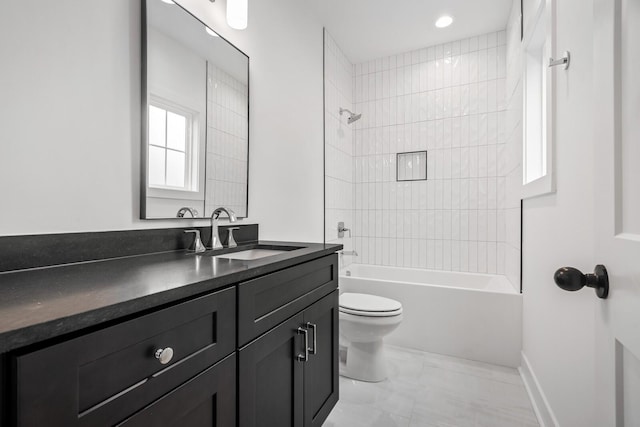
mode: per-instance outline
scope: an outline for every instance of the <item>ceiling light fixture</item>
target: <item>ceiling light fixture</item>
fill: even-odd
[[[227,8],[226,15],[227,23],[231,28],[239,30],[243,30],[247,28],[248,20],[248,0],[227,0]],[[211,3],[213,3],[217,0],[210,0]],[[172,1],[170,0],[162,0],[165,1]]]
[[[165,3],[170,4],[176,4],[171,0],[161,0]]]
[[[243,30],[247,28],[248,18],[248,0],[227,0],[227,23],[231,28],[239,30]]]
[[[443,15],[436,21],[435,26],[438,28],[443,28],[447,27],[452,24],[453,20],[452,16],[447,15]]]

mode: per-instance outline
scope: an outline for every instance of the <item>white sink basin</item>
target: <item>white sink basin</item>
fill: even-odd
[[[231,253],[215,256],[215,258],[225,259],[244,260],[254,260],[267,257],[276,255],[287,252],[283,250],[261,249],[251,249],[247,250]]]

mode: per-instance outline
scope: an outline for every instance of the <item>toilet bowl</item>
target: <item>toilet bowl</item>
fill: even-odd
[[[383,349],[383,338],[397,328],[402,320],[402,306],[398,301],[373,295],[354,293],[343,293],[339,299],[339,317],[340,339],[341,346],[346,349],[346,362],[341,371],[341,375],[362,381],[375,382],[383,381],[387,377],[386,366]]]

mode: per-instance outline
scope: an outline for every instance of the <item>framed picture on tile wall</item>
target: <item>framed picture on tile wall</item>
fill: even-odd
[[[397,154],[396,180],[399,181],[410,181],[427,180],[427,151],[417,151],[415,152],[406,152]]]

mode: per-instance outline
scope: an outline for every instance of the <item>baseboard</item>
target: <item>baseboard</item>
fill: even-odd
[[[541,427],[559,427],[559,424],[538,381],[524,352],[521,352],[521,364],[519,371],[524,383],[527,392],[530,398],[536,416]]]

